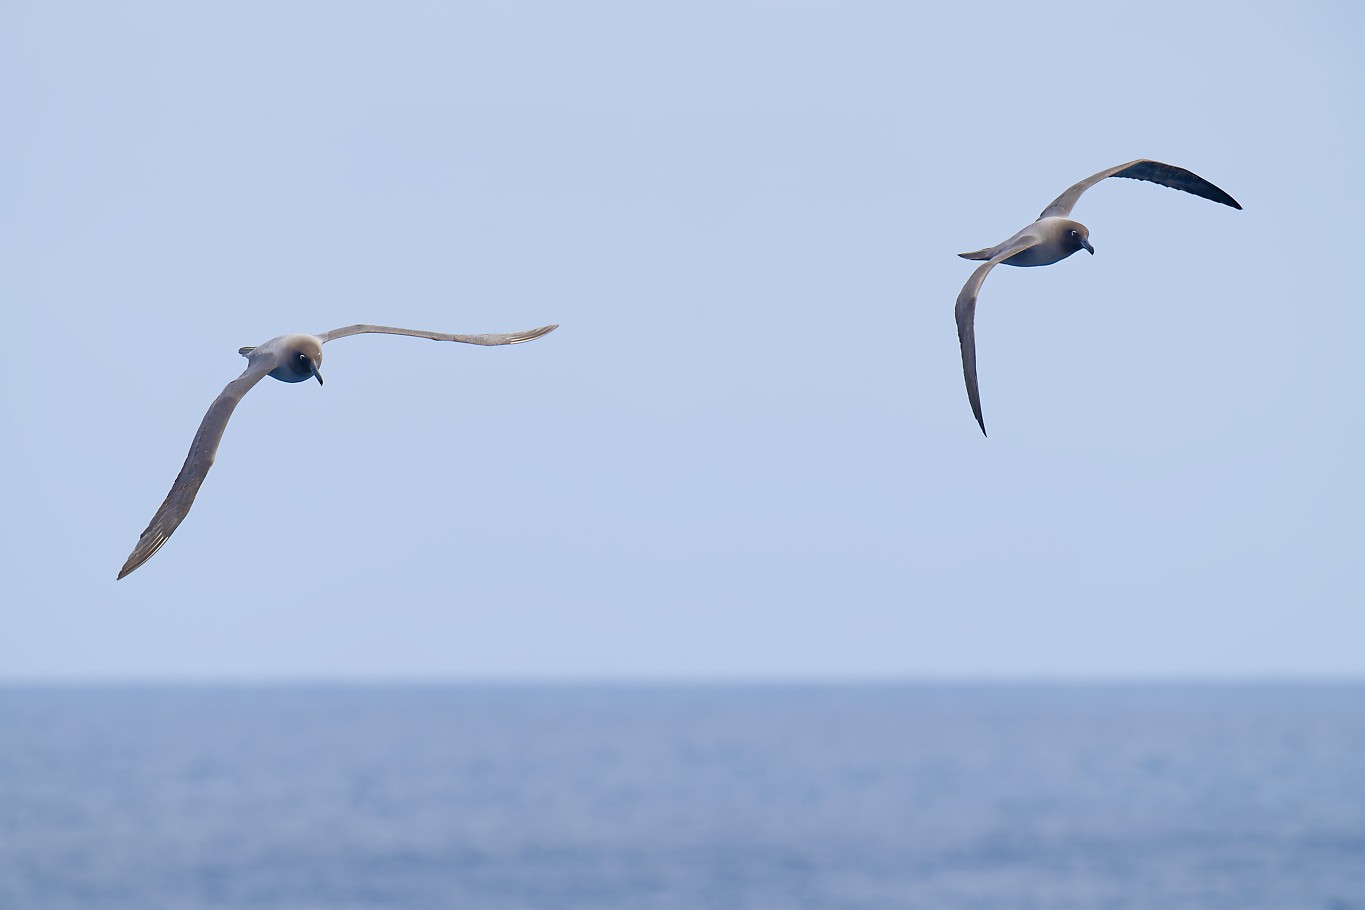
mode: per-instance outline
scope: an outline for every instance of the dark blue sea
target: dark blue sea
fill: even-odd
[[[501,910],[783,910],[787,908],[1148,908],[1365,910],[1365,685],[600,686],[0,688],[0,908],[7,910],[239,910],[373,908]]]

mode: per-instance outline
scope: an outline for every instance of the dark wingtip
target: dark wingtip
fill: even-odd
[[[1243,209],[1242,205],[1234,198],[1229,194],[1214,185],[1208,184],[1216,192],[1208,194],[1195,193],[1195,195],[1202,195],[1212,201],[1229,206],[1239,211]]]
[[[127,559],[117,575],[116,580],[120,580],[130,574],[142,565],[149,559],[151,554],[142,555],[135,549],[133,553]]]
[[[1195,175],[1191,175],[1203,185],[1199,187],[1186,189],[1182,187],[1176,187],[1191,193],[1238,210],[1242,210],[1240,203],[1223,189]]]
[[[1242,206],[1224,190],[1189,170],[1150,159],[1142,159],[1112,176],[1122,177],[1152,182],[1194,195],[1241,210]]]

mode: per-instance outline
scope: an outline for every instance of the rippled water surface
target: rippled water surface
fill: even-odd
[[[1365,910],[1365,685],[1013,686],[0,688],[0,908],[120,908],[457,908],[586,910],[848,908],[1309,908]]]

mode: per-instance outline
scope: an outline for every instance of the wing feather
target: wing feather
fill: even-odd
[[[557,328],[557,324],[549,325],[526,331],[502,334],[454,334],[366,324],[358,324],[332,330],[317,336],[325,343],[339,338],[362,333],[378,333],[403,335],[441,341],[457,342],[488,346],[516,344],[533,340],[547,334]]]
[[[1024,234],[974,270],[958,295],[955,307],[955,313],[960,343],[965,384],[973,413],[984,435],[986,435],[980,400],[977,371],[974,320],[978,296],[982,285],[988,273],[999,263],[1042,242],[1041,238],[1031,234]]]
[[[241,398],[271,370],[271,362],[262,362],[248,367],[240,376],[229,383],[209,407],[196,433],[185,461],[167,496],[140,537],[118,575],[120,580],[150,559],[168,539],[186,516],[213,462],[228,421]]]
[[[1039,218],[1069,216],[1076,203],[1085,191],[1102,180],[1111,177],[1120,177],[1151,182],[1193,194],[1241,210],[1241,205],[1227,193],[1217,186],[1186,169],[1148,159],[1138,159],[1099,172],[1077,183],[1069,188],[1043,210]]]

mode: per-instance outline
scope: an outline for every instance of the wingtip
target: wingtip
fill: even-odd
[[[157,533],[153,539],[155,543],[147,544],[147,535],[153,533],[153,528],[149,527],[139,539],[138,543],[125,562],[116,579],[121,579],[143,565],[157,553],[169,538],[169,533]],[[172,533],[179,523],[178,519],[171,529]]]
[[[559,328],[559,324],[551,324],[521,333],[510,343],[518,344],[527,342],[541,338]]]
[[[1211,200],[1230,207],[1240,211],[1244,208],[1237,200],[1221,188],[1213,187],[1216,193],[1208,196]]]
[[[130,574],[146,562],[150,555],[142,556],[136,550],[128,558],[125,562],[117,575],[116,580],[120,580]]]

